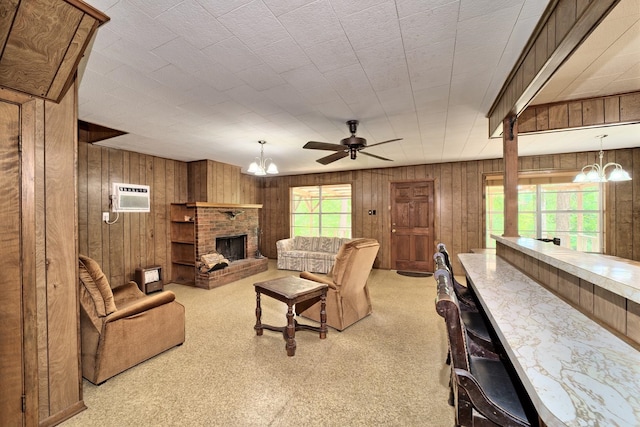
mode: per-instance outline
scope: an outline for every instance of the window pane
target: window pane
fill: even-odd
[[[290,188],[291,198],[291,236],[301,235],[308,236],[330,236],[351,237],[351,184],[338,184],[336,185],[294,187]]]
[[[519,185],[518,202],[518,220],[519,234],[524,237],[539,238],[560,238],[562,246],[581,251],[596,252],[601,252],[602,227],[600,223],[602,215],[600,188],[598,184],[589,183],[585,184],[568,182],[566,183],[549,183],[533,185]],[[504,219],[502,210],[504,205],[503,187],[499,186],[487,186],[485,214],[486,221],[487,247],[495,247],[495,241],[490,238],[490,234],[502,235]],[[536,200],[540,193],[540,201]]]

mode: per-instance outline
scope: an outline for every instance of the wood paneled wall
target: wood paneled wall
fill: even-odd
[[[276,241],[289,237],[289,188],[293,186],[345,183],[352,183],[353,196],[353,237],[375,237],[381,244],[375,267],[390,268],[390,182],[411,180],[434,180],[436,197],[435,243],[444,242],[453,256],[454,268],[460,269],[456,254],[484,247],[484,213],[483,174],[502,172],[502,159],[485,160],[314,174],[258,178],[240,173],[240,168],[212,161],[186,163],[80,143],[79,150],[79,251],[97,259],[103,267],[113,286],[132,279],[136,266],[158,264],[166,269],[165,277],[170,277],[169,204],[187,202],[190,186],[200,192],[198,197],[207,197],[211,203],[263,204],[260,215],[260,251],[268,258],[277,258]],[[635,181],[607,185],[607,221],[605,233],[607,253],[640,261],[640,148],[606,151],[604,160],[619,162],[636,177]],[[116,224],[109,226],[101,222],[101,211],[107,211],[111,183],[121,181],[151,185],[153,209],[150,214],[124,213]],[[597,152],[584,152],[519,158],[519,171],[554,170],[576,170],[596,160]],[[194,182],[193,167],[202,167],[198,180]],[[228,177],[218,178],[220,171],[230,173]],[[226,186],[233,191],[220,191],[219,186]],[[368,215],[369,209],[375,209],[378,215]]]
[[[270,258],[277,258],[276,240],[289,237],[289,188],[295,186],[341,183],[352,183],[353,196],[353,237],[373,237],[382,244],[376,261],[377,268],[390,268],[390,183],[396,181],[433,179],[435,184],[436,202],[435,243],[444,242],[453,257],[455,269],[460,269],[456,254],[484,247],[484,213],[483,174],[502,172],[502,159],[486,160],[328,173],[263,178],[261,227],[262,231],[261,252]],[[608,254],[640,260],[640,148],[605,151],[605,161],[619,162],[637,178],[633,181],[624,183],[612,183],[607,185],[607,204],[606,245]],[[520,157],[518,171],[555,170],[577,170],[586,164],[594,162],[598,153],[585,152],[540,156]],[[377,209],[377,216],[371,216],[367,214],[369,209]]]
[[[113,288],[134,279],[135,268],[161,264],[165,278],[171,278],[170,252],[171,248],[169,236],[170,202],[187,202],[187,163],[121,150],[97,146],[79,141],[78,152],[78,218],[79,252],[97,260]],[[151,192],[151,213],[120,213],[119,219],[112,225],[105,224],[102,220],[102,212],[110,211],[109,199],[112,182],[119,182],[149,185]],[[111,222],[116,218],[116,213],[110,213]]]
[[[186,163],[117,149],[102,147],[79,141],[78,154],[78,207],[79,252],[97,260],[113,288],[134,279],[135,268],[143,266],[162,265],[165,279],[172,277],[171,266],[170,219],[170,204],[192,201],[218,203],[251,204],[260,203],[260,182],[256,177],[242,174],[239,167],[209,160]],[[151,189],[151,213],[121,213],[116,224],[108,225],[102,221],[102,212],[109,211],[109,198],[112,182],[122,182],[149,185]],[[111,212],[110,217],[112,222],[117,215]]]

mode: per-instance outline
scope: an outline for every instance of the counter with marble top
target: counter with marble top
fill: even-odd
[[[492,235],[496,242],[516,250],[609,291],[640,304],[640,262],[594,253],[586,253],[528,238],[503,237]]]
[[[548,426],[625,426],[640,425],[640,352],[623,340],[573,307],[500,257],[489,254],[458,254],[459,258],[467,274],[468,285],[473,289],[523,384],[538,411],[541,420]]]

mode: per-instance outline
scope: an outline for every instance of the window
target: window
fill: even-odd
[[[291,236],[314,236],[351,238],[352,205],[351,194],[351,184],[296,187],[290,188],[291,212]]]
[[[603,252],[603,220],[602,187],[597,183],[573,183],[567,175],[541,179],[519,179],[518,192],[518,231],[521,236],[542,239],[560,238],[561,246],[584,252]],[[486,187],[486,247],[495,247],[495,241],[491,238],[491,234],[500,235],[504,232],[504,193],[501,179],[488,177]]]

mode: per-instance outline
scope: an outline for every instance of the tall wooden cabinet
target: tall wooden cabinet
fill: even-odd
[[[98,25],[108,18],[80,1],[46,0],[24,0],[2,3],[0,17],[0,97],[0,239],[0,426],[45,426],[57,424],[84,409],[80,360],[78,293],[76,175],[77,129],[77,65]]]

